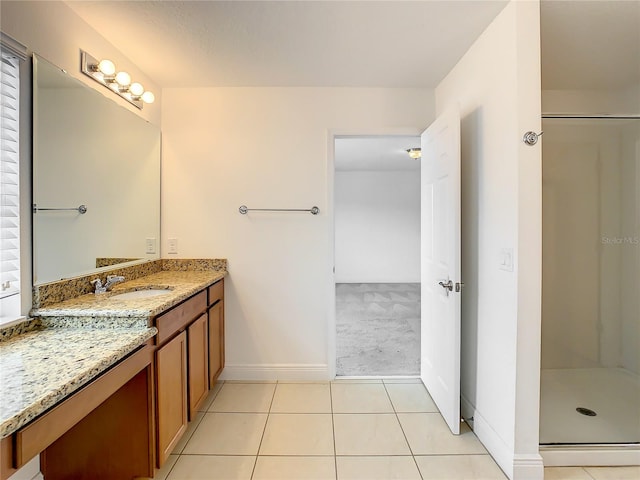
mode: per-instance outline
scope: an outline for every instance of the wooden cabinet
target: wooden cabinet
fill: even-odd
[[[208,311],[209,323],[209,386],[211,389],[224,367],[225,358],[224,345],[225,347],[224,324],[224,280],[220,280],[210,287],[208,293],[210,306]]]
[[[187,427],[188,417],[187,390],[187,334],[184,331],[156,351],[155,359],[156,363],[156,417],[158,448],[158,466],[164,463],[180,439]]]
[[[223,302],[220,301],[209,309],[209,386],[212,388],[221,372],[224,366],[224,317]]]
[[[189,419],[192,420],[197,414],[198,408],[207,396],[209,390],[208,329],[208,318],[207,314],[202,314],[200,318],[191,324],[187,330],[188,350]]]
[[[175,447],[186,430],[188,420],[195,418],[198,409],[207,397],[210,387],[221,372],[224,365],[224,318],[223,305],[224,285],[222,280],[197,293],[180,304],[156,317],[154,322],[158,330],[155,362],[156,374],[156,410],[157,466],[161,467]]]

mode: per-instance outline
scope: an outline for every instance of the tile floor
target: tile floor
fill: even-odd
[[[427,392],[419,380],[403,379],[360,381],[339,380],[325,383],[270,383],[228,382],[217,384],[167,463],[156,474],[156,479],[165,480],[231,480],[343,479],[502,480],[506,478],[475,436],[466,426],[460,436],[451,435]],[[545,478],[591,480],[638,478],[639,470],[628,469],[556,468],[547,469]]]

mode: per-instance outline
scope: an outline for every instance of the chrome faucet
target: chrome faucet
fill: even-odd
[[[101,280],[98,278],[91,281],[95,288],[95,294],[106,293],[114,284],[122,282],[125,280],[125,276],[111,275],[107,275],[105,284],[103,285]]]

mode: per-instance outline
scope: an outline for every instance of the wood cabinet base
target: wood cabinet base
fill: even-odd
[[[153,443],[151,410],[149,404],[152,376],[150,366],[139,373],[80,422],[41,453],[41,471],[47,480],[77,479],[98,480],[119,480],[153,476]]]

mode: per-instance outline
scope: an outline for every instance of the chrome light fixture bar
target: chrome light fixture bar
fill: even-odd
[[[81,71],[86,75],[142,110],[144,103],[152,103],[156,99],[151,91],[145,91],[143,86],[137,82],[132,82],[129,74],[123,71],[117,72],[114,63],[107,59],[99,60],[81,49]]]

